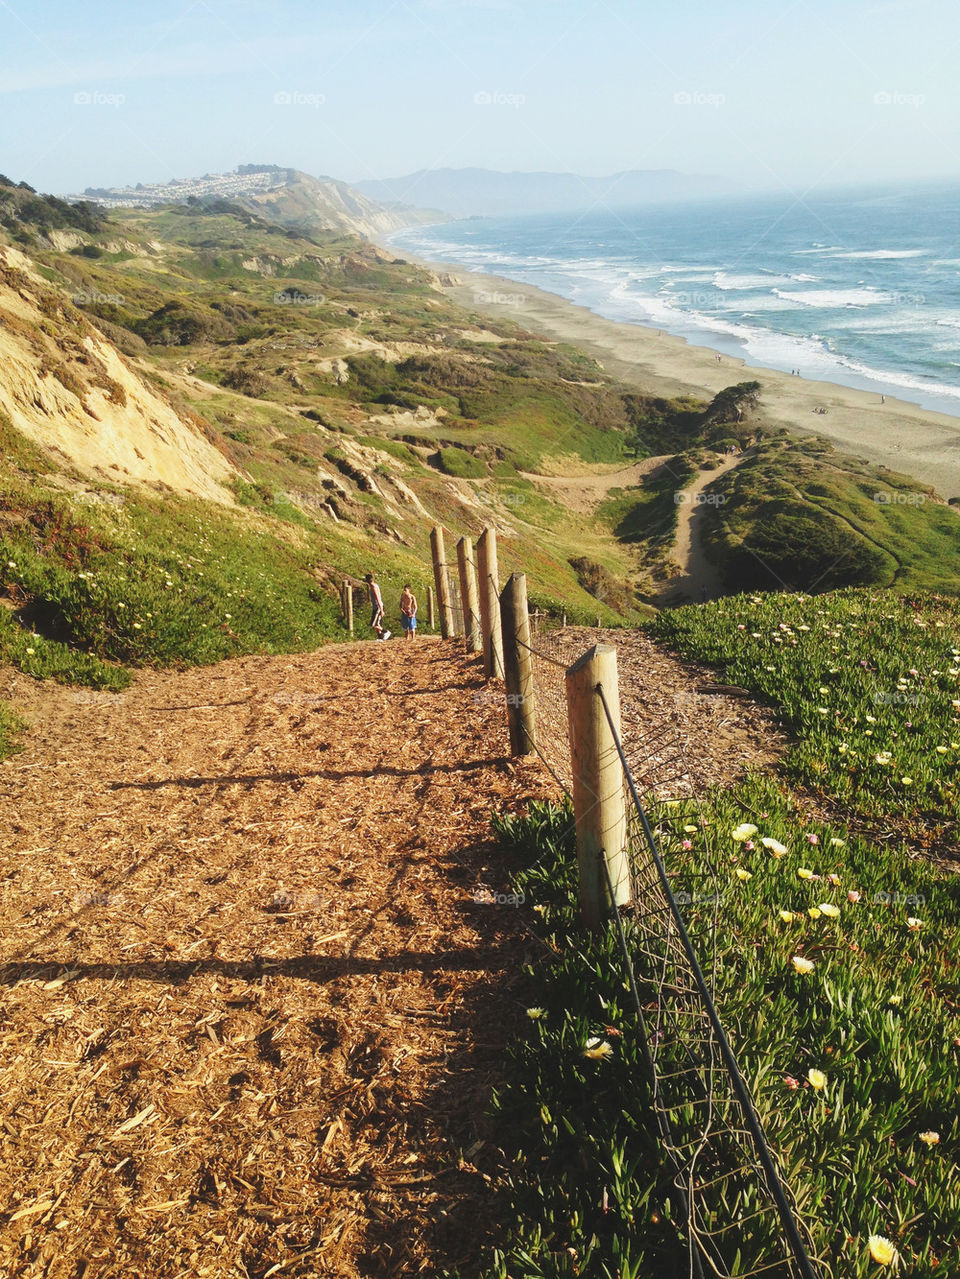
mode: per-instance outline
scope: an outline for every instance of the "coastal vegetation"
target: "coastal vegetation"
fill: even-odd
[[[878,1256],[896,1257],[907,1274],[937,1274],[959,1248],[958,1126],[951,1100],[960,1085],[960,1021],[954,996],[960,957],[960,880],[941,859],[957,849],[956,761],[960,745],[960,608],[954,599],[854,590],[816,596],[752,594],[660,614],[650,629],[663,642],[754,690],[781,713],[795,740],[780,775],[753,776],[690,801],[650,801],[650,813],[688,929],[714,985],[719,1011],[815,1248],[838,1273],[864,1277],[878,1273]],[[509,1080],[497,1099],[510,1167],[498,1189],[515,1222],[511,1239],[489,1260],[488,1276],[566,1274],[655,1276],[678,1264],[677,1196],[657,1147],[640,1042],[612,929],[588,940],[580,928],[572,815],[561,806],[533,805],[525,816],[502,815],[495,827],[518,861],[513,891],[524,893],[551,957],[531,970],[527,1032],[515,1046]],[[739,1209],[722,1191],[701,1197],[728,1246],[727,1263],[747,1273],[774,1255],[764,1216],[729,1231]],[[637,966],[642,1002],[656,999],[642,965]]]

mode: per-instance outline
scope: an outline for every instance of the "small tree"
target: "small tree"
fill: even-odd
[[[742,422],[746,413],[753,411],[758,407],[761,388],[761,384],[756,381],[749,381],[725,388],[714,397],[704,416],[704,426],[731,422],[738,423]]]

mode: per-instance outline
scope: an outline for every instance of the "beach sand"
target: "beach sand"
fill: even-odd
[[[748,365],[741,359],[718,353],[651,327],[607,320],[586,308],[524,283],[472,272],[450,263],[422,262],[441,277],[456,277],[460,283],[447,285],[446,293],[472,312],[512,321],[554,340],[574,345],[594,356],[607,372],[626,384],[660,396],[692,395],[706,400],[728,385],[754,379],[762,384],[761,415],[769,425],[824,436],[842,452],[866,459],[934,487],[943,499],[960,495],[960,418],[928,410],[888,395],[883,404],[879,394]]]

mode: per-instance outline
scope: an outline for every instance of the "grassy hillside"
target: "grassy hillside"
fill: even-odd
[[[928,1276],[951,1271],[958,1247],[958,1124],[953,1100],[960,1085],[960,1029],[955,988],[960,967],[958,773],[960,754],[960,606],[956,599],[855,588],[818,596],[754,593],[659,614],[651,630],[657,638],[760,694],[779,710],[796,739],[781,776],[754,776],[691,800],[650,801],[649,810],[684,921],[714,984],[719,1011],[815,1248],[840,1273],[865,1279],[877,1273],[870,1239],[888,1240],[899,1255],[898,1272]],[[646,1093],[644,1058],[612,928],[588,938],[580,927],[574,824],[564,808],[535,804],[524,819],[507,813],[496,826],[521,867],[513,887],[533,909],[534,926],[551,949],[533,972],[529,1029],[514,1047],[509,1083],[497,1096],[506,1157],[498,1192],[514,1224],[484,1272],[492,1279],[514,1274],[593,1273],[651,1279],[683,1268],[676,1207]],[[717,1245],[733,1273],[746,1273],[775,1256],[762,1219],[749,1213],[712,1162],[698,1172]],[[659,1002],[638,931],[637,971],[644,1008]],[[667,1030],[658,1051],[662,1071],[681,1060]],[[672,1114],[679,1142],[692,1115]],[[623,922],[631,946],[634,926],[628,914]]]
[[[950,583],[948,565],[959,549],[960,513],[937,497],[929,487],[837,454],[827,442],[816,439],[762,442],[752,457],[710,489],[719,500],[709,506],[708,550],[719,567],[728,589],[829,589],[837,586],[874,584],[909,589],[956,589]]]
[[[642,601],[674,573],[673,540],[683,491],[731,442],[756,451],[719,483],[707,527],[708,547],[729,590],[783,583],[808,589],[871,582],[954,591],[951,558],[958,546],[957,513],[909,481],[826,452],[822,445],[771,438],[762,424],[762,387],[732,388],[709,405],[644,396],[619,386],[588,356],[525,331],[509,321],[482,321],[448,300],[432,274],[351,237],[280,227],[233,205],[102,212],[48,198],[0,179],[0,238],[27,255],[30,271],[5,271],[6,296],[27,298],[41,317],[35,331],[0,306],[0,330],[43,354],[42,374],[62,402],[78,405],[81,423],[109,409],[121,436],[125,392],[88,353],[92,338],[122,351],[124,365],[216,458],[230,488],[215,507],[156,483],[135,488],[99,478],[46,447],[42,430],[24,434],[9,415],[0,416],[0,558],[0,598],[7,599],[2,652],[22,669],[115,686],[131,664],[212,660],[234,653],[308,647],[340,634],[335,592],[341,578],[378,566],[391,610],[404,580],[427,585],[429,528],[440,521],[456,536],[497,526],[502,570],[524,569],[536,604],[582,619],[635,623],[650,613]],[[665,455],[673,460],[637,487],[612,490],[598,508],[573,508],[536,476],[621,467],[641,458]]]

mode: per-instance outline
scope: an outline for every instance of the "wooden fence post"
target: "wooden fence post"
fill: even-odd
[[[502,678],[504,673],[499,596],[498,566],[496,532],[488,527],[481,532],[477,545],[480,621],[484,674],[486,678]]]
[[[354,633],[353,587],[351,581],[344,581],[343,588],[343,608],[346,626],[350,634]]]
[[[525,574],[515,572],[508,581],[500,597],[500,611],[502,624],[503,656],[511,755],[521,756],[533,753],[536,745],[535,705],[532,654],[530,648],[530,631]]]
[[[460,588],[463,616],[463,630],[468,654],[476,653],[480,647],[480,641],[476,566],[472,541],[467,535],[459,539],[457,546]]]
[[[443,528],[438,525],[433,528],[430,536],[435,584],[440,617],[441,638],[446,639],[452,638],[454,633],[453,620],[447,571]]]
[[[427,607],[428,625],[431,630],[435,629],[435,596],[434,587],[428,585],[427,592]]]
[[[613,736],[597,686],[602,686],[618,736],[620,732],[620,708],[616,648],[598,643],[566,671],[569,734],[573,780],[573,795],[580,879],[581,906],[585,925],[596,929],[614,908],[631,901],[629,868],[624,773]],[[605,858],[614,893],[612,903],[600,859]]]

